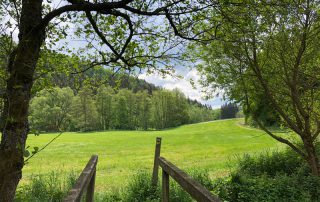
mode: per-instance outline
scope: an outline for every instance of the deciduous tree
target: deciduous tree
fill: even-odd
[[[320,36],[319,1],[315,0],[307,0],[303,1],[253,1],[245,3],[229,4],[221,4],[218,13],[213,13],[211,19],[218,18],[222,19],[219,34],[220,40],[214,42],[209,45],[200,47],[201,58],[205,62],[198,67],[204,76],[204,85],[218,89],[223,88],[229,97],[242,102],[245,113],[250,113],[262,129],[273,138],[289,146],[308,162],[313,174],[319,176],[320,170],[319,157],[316,152],[315,147],[320,131],[320,90],[319,86],[320,70],[319,60],[320,56],[319,40]],[[278,135],[269,130],[261,121],[260,112],[262,107],[260,103],[265,103],[264,106],[271,106],[274,113],[281,118],[281,123],[292,131],[290,137]],[[291,137],[297,137],[303,146],[299,146]]]

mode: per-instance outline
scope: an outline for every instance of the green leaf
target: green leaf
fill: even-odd
[[[39,147],[34,147],[34,151],[32,151],[32,154],[36,154],[39,150]]]
[[[24,150],[23,156],[25,157],[29,157],[30,156],[30,152],[28,150]]]

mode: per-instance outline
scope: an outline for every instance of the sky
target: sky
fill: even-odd
[[[202,104],[206,104],[210,106],[215,109],[220,107],[225,101],[221,97],[217,97],[209,100],[204,99],[205,95],[201,91],[201,87],[197,81],[201,78],[198,72],[195,68],[183,67],[184,66],[179,66],[175,68],[175,75],[179,75],[181,77],[172,76],[168,75],[165,77],[156,73],[150,74],[145,73],[141,73],[138,78],[146,80],[148,82],[166,89],[171,90],[176,88],[182,91],[185,95],[191,99],[196,100],[202,103]],[[82,46],[81,42],[73,39],[69,39],[69,48],[73,48],[77,49]],[[58,7],[62,5],[60,0],[54,0],[54,7]],[[17,42],[17,38],[18,33],[16,29],[13,33],[13,37]],[[196,85],[191,85],[190,81],[192,79]],[[63,42],[58,43],[63,45]],[[11,30],[6,30],[9,31]]]
[[[149,74],[143,73],[138,76],[141,79],[143,79],[150,83],[163,87],[163,88],[171,90],[176,88],[182,91],[185,95],[191,99],[196,100],[204,104],[210,105],[213,109],[220,108],[220,107],[225,101],[220,97],[213,98],[208,100],[204,99],[205,95],[202,91],[201,93],[201,87],[198,82],[200,78],[199,72],[195,69],[191,69],[186,67],[178,67],[180,68],[176,68],[176,74],[181,76],[183,78],[176,78],[176,76],[172,76],[168,75],[164,78],[160,75],[156,74],[157,73]],[[195,85],[191,85],[190,80],[191,78],[195,83]]]

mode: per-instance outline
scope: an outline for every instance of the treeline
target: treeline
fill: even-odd
[[[222,105],[221,104],[220,113],[220,119],[225,119],[236,118],[239,111],[238,105],[236,103],[228,102],[230,103],[226,103]]]
[[[69,87],[60,88],[56,87],[42,90],[32,99],[29,119],[31,128],[36,131],[79,131],[102,130],[116,129],[129,130],[138,130],[161,129],[178,126],[184,124],[213,120],[215,118],[212,109],[195,101],[187,99],[183,93],[178,90],[169,91],[161,89],[155,90],[151,93],[146,90],[134,92],[133,90],[123,89],[116,90],[108,85],[102,85],[94,91],[87,87],[83,87],[76,92]]]

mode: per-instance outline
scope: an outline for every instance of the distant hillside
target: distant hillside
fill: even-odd
[[[179,126],[185,124],[214,120],[216,116],[210,106],[203,105],[197,101],[187,98],[182,92],[177,89],[170,91],[161,88],[121,71],[116,73],[102,67],[88,68],[85,66],[77,65],[74,58],[64,55],[60,55],[55,62],[55,53],[48,63],[44,63],[46,67],[54,67],[59,69],[60,65],[69,65],[69,71],[46,72],[42,80],[37,80],[34,89],[35,94],[31,102],[30,113],[30,124],[33,129],[39,131],[84,131],[116,129],[133,130],[146,130],[161,129]],[[68,58],[68,62],[63,60]],[[40,70],[45,67],[39,67]]]

